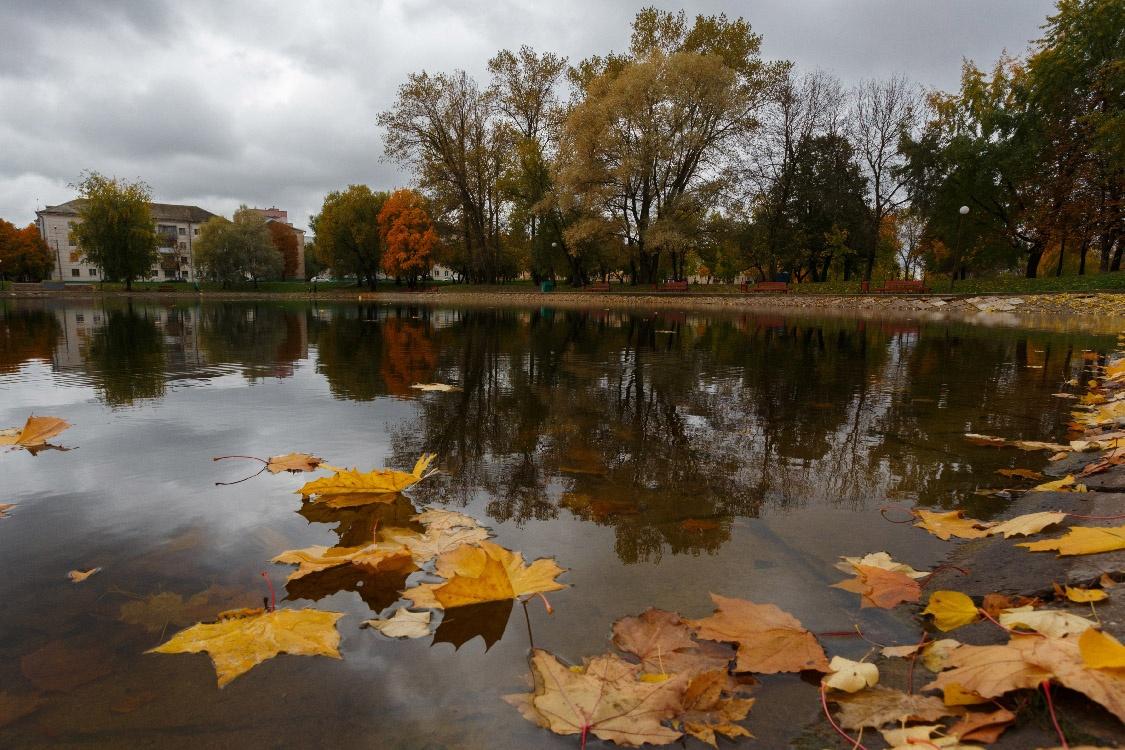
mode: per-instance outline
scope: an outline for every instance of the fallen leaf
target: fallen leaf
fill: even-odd
[[[1079,603],[1085,603],[1099,601],[1106,599],[1108,595],[1105,591],[1098,589],[1091,589],[1076,587],[1065,586],[1064,589],[1066,598],[1071,601]]]
[[[1044,483],[1031,488],[1032,491],[1078,492],[1083,493],[1087,491],[1085,485],[1077,484],[1074,475],[1068,475],[1061,479]]]
[[[749,731],[735,723],[745,719],[755,699],[727,698],[722,696],[729,679],[725,670],[716,669],[698,674],[688,684],[680,701],[681,707],[674,720],[688,734],[714,747],[718,747],[716,733],[731,739],[742,737],[752,737]]]
[[[974,712],[965,714],[958,723],[948,729],[949,734],[961,741],[970,741],[988,744],[996,742],[1002,733],[1016,721],[1016,714],[1006,709],[1002,708],[996,711],[985,713]]]
[[[1018,468],[1016,469],[1000,469],[995,472],[1001,475],[1012,478],[1022,478],[1032,480],[1037,480],[1043,477],[1042,473],[1028,469]]]
[[[1030,608],[1019,608],[1019,609],[1002,613],[998,619],[1001,625],[1010,629],[1020,627],[1031,630],[1053,638],[1064,638],[1069,636],[1078,635],[1094,625],[1092,621],[1072,613],[1056,610],[1034,610]]]
[[[436,454],[423,454],[418,460],[410,473],[389,469],[376,470],[364,473],[354,469],[338,471],[332,477],[324,477],[305,484],[297,492],[302,495],[339,495],[355,493],[395,493],[407,489],[434,473],[427,470]]]
[[[1070,638],[1053,638],[1014,636],[1010,642],[1010,647],[1019,652],[1027,664],[1051,674],[1054,680],[1065,687],[1077,691],[1106,708],[1120,720],[1125,722],[1125,672],[1120,669],[1088,669],[1081,655],[1078,639]]]
[[[922,664],[930,671],[936,673],[941,671],[945,668],[949,655],[962,644],[954,639],[938,639],[925,645],[922,652]]]
[[[981,606],[982,610],[995,619],[1004,611],[1029,606],[1034,607],[1042,603],[1038,598],[1018,596],[1014,597],[997,593],[989,593],[983,598]]]
[[[1115,527],[1095,527],[1071,526],[1065,535],[1058,538],[1017,544],[1017,546],[1025,547],[1034,552],[1047,551],[1058,551],[1059,556],[1085,555],[1125,549],[1125,525]]]
[[[1099,578],[1099,585],[1104,589],[1113,589],[1119,584],[1107,573],[1103,573]]]
[[[1051,394],[1051,395],[1058,398],[1069,399],[1075,399],[1079,398],[1077,395],[1063,392],[1055,393]]]
[[[1125,669],[1125,647],[1115,638],[1110,634],[1091,628],[1083,632],[1078,641],[1081,658],[1086,667],[1093,669]]]
[[[8,503],[0,503],[0,519],[3,519],[9,517],[8,512],[10,510],[16,506],[16,504]]]
[[[963,511],[958,510],[947,512],[934,512],[923,510],[915,510],[911,511],[920,519],[914,526],[924,529],[943,540],[948,540],[952,537],[971,539],[983,538],[988,535],[987,527],[991,525],[975,519],[963,518]]]
[[[943,697],[944,703],[948,706],[969,706],[989,703],[992,701],[974,692],[965,690],[957,683],[950,683],[942,687]]]
[[[640,666],[627,663],[612,654],[591,659],[582,667],[569,668],[546,651],[534,649],[530,658],[534,688],[532,693],[505,696],[505,700],[517,708],[523,716],[539,726],[561,735],[585,735],[589,733],[603,740],[629,746],[646,744],[665,745],[679,739],[683,733],[663,725],[681,710],[681,700],[688,678],[683,675],[656,682],[640,681]]]
[[[708,642],[701,643],[693,640],[691,628],[677,613],[651,608],[637,616],[623,617],[613,624],[613,644],[622,651],[637,656],[646,672],[659,673],[701,672],[726,667],[735,653],[724,646],[712,649],[707,646],[718,646]]]
[[[987,699],[997,697],[1012,690],[1035,688],[1043,681],[1051,677],[1051,671],[1026,661],[1022,652],[1010,644],[982,646],[962,645],[950,652],[947,663],[950,668],[937,675],[934,681],[925,686],[923,690],[942,689],[954,685],[962,691],[974,693]],[[1012,640],[1021,639],[1046,640],[1038,637],[1018,636]]]
[[[460,387],[454,385],[439,383],[414,383],[409,388],[426,392],[458,392],[462,390]]]
[[[857,566],[864,566],[878,568],[894,572],[902,573],[914,579],[925,578],[929,573],[916,570],[909,565],[894,561],[888,553],[883,551],[867,554],[861,558],[857,557],[841,557],[841,562],[836,564],[835,567],[845,573],[852,574]]]
[[[565,589],[566,585],[554,580],[565,571],[549,558],[540,559],[526,565],[520,553],[511,551],[487,541],[481,541],[479,546],[463,545],[438,557],[436,564],[436,573],[447,580],[443,583],[425,583],[403,592],[403,596],[412,600],[417,608],[450,608],[492,601],[511,599],[530,594],[550,592]]]
[[[990,527],[986,532],[990,535],[1002,534],[1006,538],[1019,535],[1024,536],[1038,533],[1048,526],[1058,523],[1065,519],[1067,514],[1062,512],[1037,512],[1018,516]]]
[[[101,567],[97,567],[84,571],[72,570],[68,572],[67,576],[72,582],[77,583],[83,582],[90,577],[101,571]]]
[[[772,604],[759,604],[746,600],[725,597],[711,593],[711,597],[718,609],[708,618],[686,621],[697,630],[698,638],[738,644],[736,671],[761,673],[796,672],[806,670],[828,671],[828,662],[823,650],[813,635],[803,627],[797,619]]]
[[[170,625],[182,627],[194,622],[207,619],[219,612],[229,608],[245,597],[241,590],[213,585],[186,600],[179,594],[172,592],[162,592],[150,595],[142,599],[127,602],[120,608],[119,619],[123,622],[144,628],[147,632],[161,632]]]
[[[36,694],[19,694],[0,691],[0,727],[3,727],[23,717],[32,713],[45,703],[44,699]]]
[[[879,680],[879,673],[875,664],[854,661],[835,655],[829,663],[829,673],[822,679],[822,683],[825,687],[850,693],[854,693],[875,686]]]
[[[917,602],[921,594],[921,588],[918,582],[904,573],[861,565],[855,565],[856,577],[833,585],[835,587],[861,594],[861,608],[876,607],[886,609],[890,609],[904,602]]]
[[[972,623],[981,618],[978,609],[970,597],[960,592],[954,591],[936,591],[931,594],[927,607],[923,610],[923,614],[933,615],[935,627],[944,632]]]
[[[264,661],[282,653],[298,655],[321,655],[340,659],[338,648],[340,637],[335,624],[344,614],[310,609],[281,609],[267,612],[259,611],[241,612],[212,623],[200,623],[181,631],[168,641],[146,653],[195,653],[207,651],[215,668],[220,688]]]
[[[899,724],[911,721],[935,721],[958,712],[947,707],[940,698],[907,693],[879,686],[853,694],[831,694],[827,699],[839,705],[839,723],[844,729],[855,730],[870,727],[878,727],[891,723]]]
[[[424,637],[430,633],[429,626],[431,615],[430,611],[413,612],[405,608],[401,608],[396,610],[393,616],[388,619],[379,619],[365,620],[361,624],[378,630],[388,637],[395,638],[417,638]]]
[[[10,445],[28,448],[44,447],[49,439],[59,434],[71,426],[70,424],[60,418],[47,416],[43,417],[30,416],[22,428],[14,428],[0,431],[0,446]]]
[[[20,671],[38,690],[50,692],[69,692],[80,686],[96,681],[113,672],[115,665],[113,654],[100,642],[88,638],[80,641],[53,641],[20,658]]]
[[[394,571],[403,572],[411,572],[417,569],[411,551],[404,546],[396,543],[378,542],[360,547],[333,547],[313,546],[301,549],[285,551],[271,559],[273,563],[298,565],[298,569],[289,575],[287,581],[294,581],[307,575],[343,565],[354,565],[370,572]]]
[[[1009,444],[1006,439],[999,437],[973,433],[966,433],[964,436],[967,441],[975,445],[1003,447]]]
[[[286,471],[294,473],[309,472],[315,471],[325,461],[321,458],[303,453],[291,453],[280,456],[270,457],[266,465],[267,470],[274,474]]]
[[[937,725],[917,725],[915,726],[891,730],[881,730],[880,732],[889,746],[889,750],[916,750],[920,748],[947,748],[951,750],[972,747],[960,745],[956,738],[951,736],[934,736],[935,732],[943,731],[944,727]]]

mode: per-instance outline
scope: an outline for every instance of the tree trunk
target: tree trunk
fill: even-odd
[[[1089,238],[1084,239],[1080,248],[1080,264],[1078,272],[1080,276],[1085,274],[1086,259],[1089,246]]]
[[[1065,231],[1060,240],[1059,251],[1059,255],[1055,273],[1055,277],[1057,278],[1061,276],[1067,239]]]
[[[1025,275],[1028,278],[1036,278],[1038,266],[1043,252],[1043,248],[1037,245],[1029,252]]]

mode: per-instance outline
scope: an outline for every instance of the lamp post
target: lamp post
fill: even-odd
[[[950,290],[953,291],[956,278],[962,264],[962,260],[960,249],[960,242],[961,230],[963,218],[971,211],[967,205],[962,205],[959,209],[959,213],[955,238],[954,253],[954,262],[951,274]]]

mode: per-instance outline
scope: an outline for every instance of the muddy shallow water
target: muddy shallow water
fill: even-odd
[[[778,604],[819,634],[860,627],[870,639],[890,644],[917,637],[899,618],[859,608],[856,595],[828,587],[845,577],[832,567],[840,556],[883,550],[920,569],[937,565],[950,546],[917,529],[884,521],[881,506],[965,507],[985,519],[1004,509],[1004,501],[973,490],[1005,485],[999,467],[1041,468],[1047,456],[968,445],[965,431],[1042,440],[1061,439],[1071,403],[1051,396],[1071,378],[1086,381],[1096,355],[1113,347],[1114,337],[963,325],[709,313],[456,309],[354,304],[20,301],[0,306],[0,428],[21,424],[29,413],[58,415],[75,425],[53,441],[69,451],[0,452],[0,502],[17,503],[0,530],[0,746],[513,748],[578,746],[525,722],[500,696],[526,689],[528,641],[574,663],[607,650],[611,622],[654,605],[698,618],[712,611],[708,592]],[[567,570],[549,616],[539,601],[478,607],[441,622],[432,638],[396,642],[358,625],[390,609],[407,581],[337,574],[283,587],[291,568],[267,562],[283,549],[364,542],[378,525],[402,525],[425,506],[463,510],[494,530],[497,542],[532,558],[552,556]],[[267,590],[259,572],[268,570],[285,605],[341,611],[341,661],[284,655],[267,661],[219,691],[208,656],[144,654],[181,626],[122,621],[122,608],[163,591],[188,597],[215,586],[215,610],[260,605]],[[309,476],[265,475],[224,487],[258,469],[250,462],[210,460],[228,454],[268,455],[309,451],[339,466],[409,468],[422,451],[436,451],[441,472],[392,504],[332,512],[303,502],[295,491]],[[747,724],[761,747],[783,746],[818,718],[815,684],[794,675],[765,678]],[[17,720],[5,715],[3,694],[40,699],[37,710]],[[859,639],[824,636],[827,651],[857,658],[869,647]],[[461,392],[423,394],[409,388],[420,381],[457,384]],[[67,570],[103,568],[81,585],[66,580]]]

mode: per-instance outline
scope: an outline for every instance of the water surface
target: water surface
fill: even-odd
[[[606,651],[612,621],[652,606],[704,617],[711,592],[779,604],[817,633],[861,627],[871,640],[900,643],[917,635],[884,612],[860,611],[856,595],[834,589],[837,557],[882,550],[921,569],[936,564],[950,547],[919,530],[883,520],[881,506],[963,508],[984,519],[1003,511],[1005,502],[973,491],[1005,484],[996,468],[1042,466],[1046,455],[975,447],[961,437],[968,431],[1031,439],[1062,439],[1071,403],[1051,396],[1070,379],[1088,380],[1097,356],[1114,345],[1111,337],[948,324],[703,313],[458,309],[352,304],[173,304],[108,302],[11,302],[0,308],[0,428],[20,424],[31,413],[61,416],[74,425],[54,442],[73,450],[0,453],[0,502],[19,503],[0,529],[0,691],[43,697],[39,710],[0,729],[1,746],[513,748],[577,746],[526,723],[500,696],[525,689],[529,640],[573,662]],[[361,620],[389,612],[407,581],[336,575],[282,588],[290,568],[267,563],[282,550],[318,544],[358,544],[426,507],[462,509],[494,529],[497,542],[533,558],[550,555],[568,570],[549,617],[539,603],[489,606],[447,620],[430,640],[394,641],[358,627]],[[144,655],[167,635],[120,621],[122,606],[161,591],[190,596],[215,585],[229,606],[259,606],[265,593],[262,570],[268,570],[287,606],[339,610],[343,661],[281,655],[219,690],[206,655]],[[253,462],[211,461],[224,454],[274,455],[309,451],[339,466],[409,468],[422,451],[437,452],[442,472],[395,503],[334,512],[303,502],[295,492],[308,476],[264,475],[232,486],[215,486],[256,471]],[[818,716],[814,687],[796,675],[766,678],[748,724],[760,747],[782,746]],[[862,640],[825,637],[827,650],[857,658],[867,650]],[[411,383],[454,382],[461,392],[420,394]],[[67,570],[98,566],[104,570],[79,586],[66,580]]]

